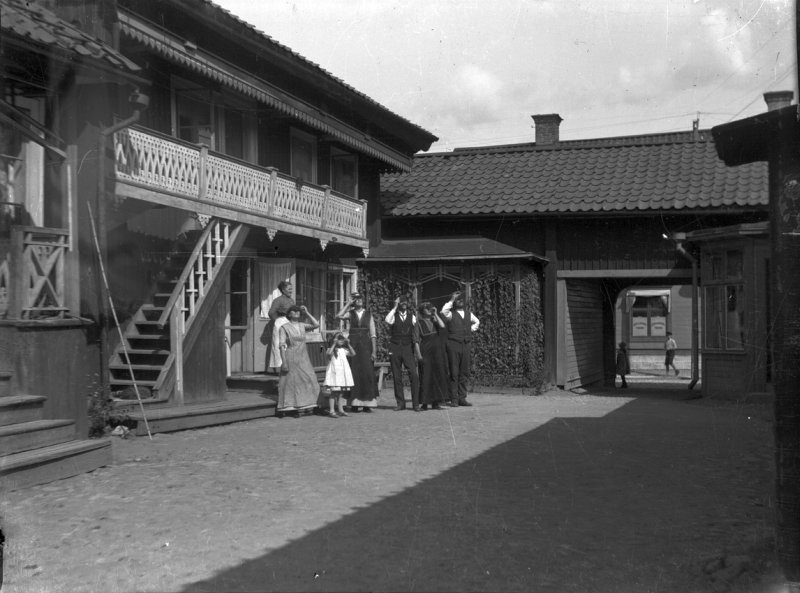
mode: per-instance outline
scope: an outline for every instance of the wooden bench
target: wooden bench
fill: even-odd
[[[375,370],[377,374],[378,390],[380,391],[383,387],[383,385],[386,375],[391,373],[390,362],[375,362]]]

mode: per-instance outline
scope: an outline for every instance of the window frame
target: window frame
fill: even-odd
[[[290,127],[290,145],[289,149],[290,175],[295,178],[300,179],[311,184],[317,184],[319,162],[318,160],[319,150],[317,138],[313,134],[306,132],[294,127]],[[301,178],[296,168],[295,157],[295,140],[308,143],[311,148],[311,179],[307,179]]]
[[[745,351],[746,307],[747,297],[745,287],[744,263],[745,251],[742,246],[722,245],[703,254],[704,262],[708,262],[703,285],[703,349],[707,351],[741,353]],[[738,265],[731,275],[731,254],[737,254]],[[732,302],[735,309],[730,309]]]

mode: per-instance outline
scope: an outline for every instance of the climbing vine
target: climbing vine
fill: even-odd
[[[487,275],[472,281],[470,310],[480,319],[480,329],[473,335],[472,350],[472,380],[475,385],[490,386],[525,387],[540,390],[543,384],[543,324],[540,289],[540,278],[534,270],[524,268],[519,281],[520,303],[516,299],[516,285],[512,278],[497,274]],[[378,350],[377,361],[388,361],[388,328],[382,318],[394,305],[395,298],[402,294],[412,297],[411,280],[407,270],[377,266],[369,266],[363,270],[361,291],[366,295],[366,304],[375,318]]]

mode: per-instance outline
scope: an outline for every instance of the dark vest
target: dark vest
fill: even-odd
[[[451,310],[451,318],[447,321],[448,339],[456,342],[465,343],[471,342],[471,314],[465,310],[463,319],[461,316],[456,310]]]
[[[363,332],[368,335],[371,316],[370,312],[365,309],[360,321],[354,310],[350,312],[349,326],[349,330],[351,333],[356,332],[356,333]]]
[[[405,321],[401,321],[400,315],[399,311],[395,313],[395,320],[391,327],[390,342],[394,344],[409,345],[412,343],[412,328],[413,330],[412,316],[411,312],[407,311]]]

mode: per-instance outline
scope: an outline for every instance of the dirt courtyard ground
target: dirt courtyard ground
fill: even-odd
[[[341,418],[271,418],[190,431],[113,441],[115,465],[69,479],[2,495],[0,511],[6,538],[4,593],[50,592],[217,591],[494,591],[632,593],[782,592],[773,552],[773,470],[771,410],[768,403],[739,404],[704,400],[685,401],[686,389],[643,382],[628,389],[581,394],[553,392],[538,396],[472,393],[473,407],[419,413],[392,411],[393,395],[385,389],[377,412]]]

